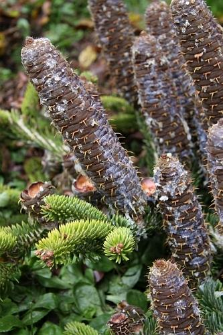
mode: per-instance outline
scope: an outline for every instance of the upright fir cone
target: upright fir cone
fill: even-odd
[[[194,335],[201,335],[206,334],[205,329],[201,322],[200,313],[197,302],[193,296],[191,291],[188,286],[187,283],[177,265],[165,260],[157,260],[153,265],[150,271],[148,279],[152,300],[152,306],[155,318],[157,319],[160,335],[168,335],[172,334],[185,335],[189,334]]]
[[[199,145],[199,150],[202,156],[206,159],[207,154],[206,149],[207,136],[205,131],[206,125],[202,124],[204,121],[204,111],[197,95],[193,81],[187,70],[184,58],[180,51],[180,45],[176,33],[170,8],[166,2],[159,0],[151,3],[148,7],[145,15],[145,19],[147,27],[146,29],[149,34],[155,37],[159,42],[162,48],[163,53],[168,60],[170,71],[178,93],[178,97],[183,110],[183,114],[189,126],[191,134],[194,138],[194,142],[198,141]]]
[[[136,81],[137,81],[139,97],[146,123],[150,127],[159,154],[170,152],[177,154],[182,160],[188,160],[191,155],[190,140],[190,136],[188,127],[183,117],[183,112],[182,107],[178,98],[176,87],[171,77],[170,70],[170,63],[163,52],[161,46],[154,37],[144,33],[136,39],[133,48],[133,58]]]
[[[108,325],[112,331],[112,334],[119,335],[141,334],[141,333],[145,319],[145,317],[143,311],[138,307],[133,306],[124,301],[122,301],[118,306],[117,311],[110,319],[108,323]]]
[[[212,15],[204,0],[173,0],[171,8],[177,33],[180,41],[183,56],[185,58],[187,67],[193,79],[204,109],[206,120],[209,126],[216,123],[222,117],[223,111],[223,46],[223,36],[222,31]]]
[[[122,0],[89,0],[90,9],[99,41],[103,50],[109,66],[111,75],[114,76],[118,92],[125,97],[125,99],[135,104],[138,100],[136,86],[134,80],[133,68],[131,58],[131,49],[134,37],[134,32],[129,21],[126,8]]]
[[[83,83],[79,78],[72,70],[69,65],[47,38],[35,39],[28,37],[25,46],[22,50],[22,61],[25,68],[30,77],[31,81],[37,90],[40,97],[41,103],[47,106],[52,120],[57,129],[61,132],[65,140],[75,154],[87,176],[91,179],[99,192],[104,196],[105,200],[110,207],[133,217],[140,217],[144,212],[144,207],[146,203],[145,196],[141,188],[140,181],[130,159],[121,145],[116,135],[108,123],[104,109],[99,99],[91,95],[86,89]]]
[[[26,211],[39,222],[44,224],[46,222],[41,213],[41,207],[44,203],[44,198],[47,196],[55,193],[55,188],[48,182],[42,183],[44,182],[36,182],[31,184],[28,188],[23,191],[22,192],[20,196],[20,200],[22,208]]]
[[[208,234],[205,225],[201,207],[194,192],[190,175],[184,168],[177,158],[174,157],[170,154],[161,156],[159,160],[154,172],[154,177],[157,188],[156,190],[160,208],[164,218],[164,228],[168,236],[168,242],[172,252],[172,258],[181,268],[187,279],[191,279],[189,283],[191,287],[195,287],[198,282],[202,282],[209,273],[211,257],[211,253]]]
[[[217,124],[209,128],[207,149],[208,153],[208,169],[210,176],[212,191],[215,203],[215,207],[219,217],[219,223],[217,227],[220,233],[223,234],[223,119],[220,119]]]

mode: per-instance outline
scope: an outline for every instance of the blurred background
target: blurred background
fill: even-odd
[[[105,63],[101,57],[99,48],[93,30],[93,26],[87,4],[87,0],[0,0],[0,107],[6,109],[15,108],[19,108],[21,103],[27,81],[26,76],[20,71],[23,71],[20,58],[21,47],[26,36],[30,35],[34,37],[46,36],[61,50],[72,64],[73,68],[78,68],[82,71],[89,70],[98,77],[100,88],[100,83],[105,81],[106,72]],[[143,29],[144,25],[143,17],[145,10],[149,3],[147,0],[125,0],[128,9],[131,22],[134,27],[137,35]],[[223,0],[207,0],[214,14],[218,19],[220,23],[223,23]],[[111,89],[109,83],[105,89]]]

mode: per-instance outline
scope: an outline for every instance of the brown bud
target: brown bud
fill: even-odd
[[[48,107],[49,112],[54,124],[61,133],[68,144],[75,154],[87,176],[92,180],[97,189],[105,199],[106,203],[113,208],[137,217],[144,213],[145,197],[141,188],[140,181],[130,159],[121,145],[116,135],[108,123],[103,107],[99,99],[89,94],[80,78],[75,74],[62,56],[50,42],[47,38],[40,38],[26,44],[22,51],[22,61],[31,79],[39,94],[41,102]]]
[[[141,182],[141,186],[143,191],[145,192],[147,196],[150,196],[154,194],[156,190],[156,186],[154,182],[154,179],[152,178],[144,178]]]
[[[186,61],[187,67],[194,81],[194,84],[197,90],[204,109],[206,118],[209,125],[216,123],[222,116],[223,102],[222,104],[223,94],[223,56],[222,52],[223,38],[222,30],[216,22],[207,6],[206,2],[202,0],[187,0],[173,0],[171,7],[175,25],[180,42],[183,55]]]
[[[74,187],[78,193],[84,193],[93,192],[97,190],[91,181],[88,177],[83,175],[79,175],[73,184]]]
[[[122,94],[127,100],[133,103],[136,103],[138,98],[136,88],[134,81],[133,69],[131,61],[131,47],[133,42],[134,34],[133,29],[130,24],[126,8],[122,0],[89,0],[90,9],[96,32],[101,46],[103,50],[108,63],[111,76],[114,76],[118,92]]]
[[[165,260],[157,260],[153,265],[150,271],[148,279],[152,300],[152,308],[154,312],[154,316],[157,320],[159,329],[159,334],[165,335],[176,334],[188,334],[201,335],[206,334],[205,329],[201,322],[200,313],[197,302],[193,296],[191,291],[187,285],[187,281],[183,278],[182,272],[178,269],[176,264],[170,262]]]
[[[215,203],[215,209],[218,214],[219,218],[219,223],[217,227],[219,231],[219,233],[223,235],[223,119],[220,119],[217,124],[209,128],[207,149],[208,153],[208,169],[210,177],[212,191]]]
[[[27,212],[41,223],[45,223],[44,219],[42,218],[41,211],[41,207],[44,203],[44,198],[49,195],[55,193],[55,188],[48,182],[42,183],[44,182],[36,182],[31,184],[28,188],[23,191],[22,192],[20,196],[20,201],[22,206]]]
[[[168,237],[168,243],[172,252],[172,259],[179,265],[187,279],[190,279],[189,283],[192,288],[199,282],[203,281],[209,273],[211,257],[211,253],[208,234],[204,222],[201,206],[198,201],[194,191],[190,175],[184,168],[177,158],[167,155],[162,155],[155,169],[154,178],[157,188],[156,194],[159,202],[159,206],[163,215],[164,220],[163,225]]]

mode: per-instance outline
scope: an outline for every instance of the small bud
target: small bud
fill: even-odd
[[[144,178],[141,182],[141,186],[143,191],[145,192],[147,196],[151,196],[155,193],[156,189],[156,186],[153,178]]]
[[[41,214],[41,207],[44,203],[44,199],[47,195],[54,194],[55,192],[55,188],[48,182],[42,183],[44,182],[36,182],[31,184],[28,188],[23,191],[22,192],[20,196],[20,201],[22,206],[27,212],[41,223],[45,223],[45,221]]]

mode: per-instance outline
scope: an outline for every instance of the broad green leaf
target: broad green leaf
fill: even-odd
[[[114,268],[115,264],[105,256],[101,256],[99,261],[86,261],[86,263],[89,267],[94,269],[95,270],[103,272],[108,272],[112,270]]]
[[[7,192],[2,192],[4,193],[0,193],[0,208],[6,207],[9,201],[9,194],[8,196]]]
[[[1,302],[0,303],[0,314],[2,317],[8,315],[15,314],[13,313],[18,313],[19,310],[17,305],[8,298],[6,299]]]
[[[12,315],[8,315],[1,318],[0,319],[0,332],[6,332],[10,331],[16,327],[16,328],[20,328],[22,327],[22,323],[18,318],[18,317]]]
[[[58,298],[56,294],[52,293],[47,293],[45,294],[40,296],[37,302],[34,304],[33,309],[41,308],[52,310],[57,308],[58,304]]]
[[[57,325],[50,322],[46,322],[39,331],[38,334],[39,335],[62,335],[63,333],[63,332],[62,328]]]
[[[142,265],[139,264],[129,268],[125,273],[125,274],[122,278],[122,282],[131,288],[137,283],[140,277],[142,268]]]
[[[126,299],[129,304],[135,306],[139,307],[144,311],[148,310],[147,309],[147,299],[145,294],[137,290],[132,289],[127,292],[127,296]]]
[[[95,329],[99,331],[100,331],[100,333],[104,332],[107,328],[107,326],[106,325],[110,318],[113,313],[105,313],[95,318],[91,321],[89,325]]]
[[[97,311],[101,311],[101,304],[99,296],[97,291],[95,287],[90,285],[80,283],[74,286],[74,294],[77,306],[82,313],[87,312],[85,311],[90,311],[89,308],[94,308],[96,312]]]
[[[23,318],[22,321],[24,325],[30,325],[34,324],[40,320],[47,315],[50,311],[48,310],[31,310],[27,312]]]

